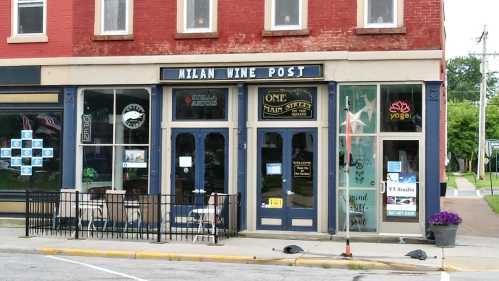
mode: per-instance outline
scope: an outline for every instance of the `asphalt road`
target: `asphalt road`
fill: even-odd
[[[497,280],[497,273],[455,273],[419,272],[365,271],[330,269],[298,267],[251,265],[183,262],[175,262],[156,260],[141,260],[105,258],[77,257],[0,253],[0,281],[37,280],[42,281],[73,280],[77,281],[118,280],[134,280],[138,281],[163,280],[172,280],[235,281],[254,280],[263,281],[267,280],[306,281],[332,280],[365,281],[377,280],[388,281],[411,281],[415,280],[428,281],[479,281]]]

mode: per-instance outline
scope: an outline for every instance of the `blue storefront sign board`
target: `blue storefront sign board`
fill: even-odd
[[[202,81],[219,80],[230,81],[253,80],[298,79],[323,78],[323,65],[317,64],[311,65],[288,65],[266,66],[241,66],[219,67],[196,67],[174,68],[165,67],[161,69],[160,77],[162,81]]]

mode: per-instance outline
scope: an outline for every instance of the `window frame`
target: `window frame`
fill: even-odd
[[[106,31],[105,28],[105,4],[106,0],[100,0],[100,35],[126,35],[130,34],[130,18],[129,20],[130,15],[129,11],[130,7],[130,0],[125,0],[125,30],[118,30]]]
[[[304,11],[303,2],[305,0],[298,0],[298,9],[299,7],[298,13],[299,17],[298,18],[299,21],[297,25],[277,25],[275,24],[276,16],[275,18],[276,8],[276,1],[278,0],[271,0],[270,15],[270,21],[271,30],[281,31],[282,30],[286,31],[287,30],[299,30],[303,29],[303,22],[304,14],[303,16]]]
[[[214,0],[208,0],[209,2],[209,24],[208,28],[189,28],[187,24],[188,17],[187,16],[187,5],[188,7],[187,1],[189,0],[182,0],[183,2],[182,20],[183,30],[184,33],[204,33],[213,32],[214,28],[214,16],[215,18],[214,9]]]
[[[47,0],[13,0],[12,21],[12,32],[13,36],[35,36],[46,35],[47,21]],[[41,2],[42,4],[43,10],[42,17],[42,32],[40,33],[19,33],[19,3],[21,2],[32,3],[37,3]]]
[[[398,0],[391,0],[393,5],[393,21],[390,23],[369,23],[369,2],[372,0],[364,0],[364,16],[363,14],[364,20],[364,27],[369,28],[396,28],[398,25]]]
[[[76,190],[82,191],[83,185],[83,157],[84,147],[112,147],[111,186],[111,190],[116,190],[115,186],[116,180],[115,182],[116,155],[118,147],[147,147],[147,167],[148,171],[147,194],[150,194],[151,190],[151,176],[152,172],[151,168],[152,128],[152,89],[147,87],[87,87],[85,88],[81,88],[78,93],[77,126],[76,144],[77,148],[76,163],[76,175],[75,186]],[[144,90],[147,92],[149,100],[149,124],[148,129],[149,131],[148,144],[129,144],[116,142],[116,126],[117,118],[116,120],[117,98],[120,94],[116,91],[123,90]],[[84,102],[85,92],[88,90],[109,90],[113,91],[113,132],[112,143],[92,144],[83,143],[81,140],[82,125],[81,118],[84,112],[83,106]]]

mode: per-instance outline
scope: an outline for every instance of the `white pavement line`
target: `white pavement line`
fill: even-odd
[[[440,281],[450,281],[450,275],[446,272],[441,272],[441,277]]]
[[[61,261],[75,264],[88,267],[97,270],[116,275],[124,277],[130,279],[138,281],[147,281],[147,280],[126,274],[114,271],[108,269],[93,265],[68,259],[60,257],[47,255],[46,257],[49,258]]]

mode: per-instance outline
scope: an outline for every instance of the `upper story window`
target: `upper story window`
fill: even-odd
[[[396,27],[398,22],[397,17],[397,0],[365,0],[365,27]]]
[[[272,0],[272,30],[284,30],[301,29],[302,23],[302,0]]]
[[[15,25],[14,34],[16,35],[45,34],[45,18],[46,0],[15,0],[14,15],[14,27]]]
[[[128,4],[129,6],[128,0],[102,0],[102,34],[127,34],[128,30]]]
[[[185,0],[184,7],[184,13],[183,17],[184,19],[184,32],[209,32],[213,31],[213,0]]]

